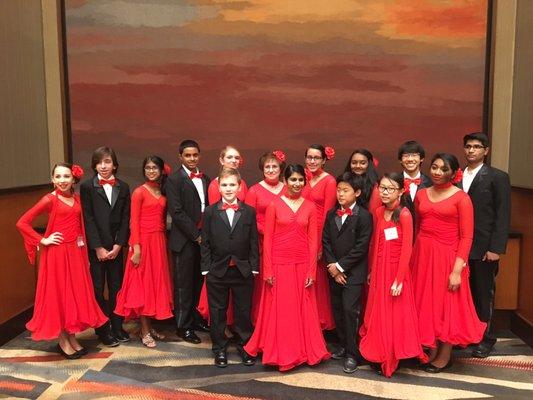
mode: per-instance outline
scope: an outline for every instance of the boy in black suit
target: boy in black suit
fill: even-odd
[[[206,280],[211,324],[210,333],[212,341],[212,347],[215,357],[215,365],[219,367],[227,367],[227,357],[226,352],[228,341],[225,335],[229,290],[233,293],[234,315],[233,329],[240,340],[237,346],[244,365],[251,365],[255,364],[255,358],[247,354],[242,347],[249,339],[252,333],[252,324],[250,319],[253,287],[253,274],[258,274],[258,236],[255,209],[239,201],[236,196],[240,186],[241,178],[237,170],[229,169],[223,169],[219,175],[219,186],[222,200],[215,204],[207,207],[205,211],[201,245],[202,263],[202,274],[206,275]]]
[[[341,207],[330,210],[327,214],[323,232],[323,255],[330,277],[330,286],[331,300],[337,331],[341,346],[338,350],[331,354],[333,359],[345,359],[343,369],[344,373],[352,373],[358,368],[357,358],[359,354],[357,339],[360,313],[360,301],[362,286],[367,279],[368,269],[368,249],[373,227],[372,218],[368,211],[356,204],[357,198],[361,193],[364,182],[360,176],[349,173],[345,173],[337,178],[337,201]]]
[[[459,187],[469,194],[474,208],[474,237],[469,257],[470,277],[470,285],[474,302],[479,319],[488,324],[483,339],[472,351],[472,357],[484,358],[488,356],[496,342],[496,338],[491,335],[491,321],[494,307],[495,287],[495,278],[498,271],[500,255],[505,253],[509,233],[510,215],[510,198],[511,188],[508,174],[484,163],[489,151],[489,138],[483,133],[471,133],[463,137],[463,145],[467,164]]]
[[[200,146],[193,140],[183,140],[179,146],[179,156],[182,166],[168,178],[165,188],[167,197],[168,212],[172,219],[172,223],[168,243],[173,255],[174,277],[174,312],[178,336],[188,342],[196,344],[202,342],[196,334],[194,329],[208,331],[207,326],[196,309],[199,299],[203,281],[201,275],[200,262],[201,258],[200,251],[202,219],[204,209],[208,205],[207,190],[210,179],[197,168],[200,160]]]
[[[114,150],[108,147],[99,147],[92,154],[91,167],[95,173],[94,177],[83,182],[80,186],[80,192],[85,228],[89,251],[90,270],[96,298],[102,310],[106,310],[111,324],[100,327],[95,330],[102,343],[108,346],[116,346],[121,342],[126,342],[130,340],[128,333],[123,330],[122,326],[123,318],[113,313],[116,305],[116,296],[121,287],[123,278],[123,259],[122,248],[128,245],[130,214],[130,193],[128,184],[115,177],[119,164]],[[107,279],[108,299],[107,305],[104,297],[104,288]]]

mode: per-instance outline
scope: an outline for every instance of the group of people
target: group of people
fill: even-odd
[[[505,251],[510,219],[510,182],[507,174],[485,164],[490,139],[481,132],[464,136],[465,169],[464,174],[455,155],[440,152],[431,158],[428,177],[420,172],[426,151],[415,141],[404,142],[397,154],[403,172],[376,174],[377,161],[367,149],[356,149],[348,160],[345,171],[336,178],[324,169],[335,153],[333,148],[315,144],[305,150],[305,165],[287,163],[285,154],[279,150],[266,152],[258,160],[264,179],[249,188],[238,171],[243,159],[237,148],[228,145],[220,154],[221,172],[212,181],[199,169],[200,147],[194,140],[183,140],[178,149],[181,166],[174,174],[159,156],[147,156],[141,167],[145,182],[130,194],[128,185],[117,177],[119,163],[113,149],[104,146],[93,151],[91,166],[95,175],[81,184],[79,196],[73,189],[84,173],[78,165],[57,163],[51,172],[54,189],[21,217],[17,224],[32,264],[40,246],[39,273],[33,318],[26,324],[35,340],[59,339],[58,351],[69,360],[88,353],[74,335],[92,326],[103,344],[113,346],[131,339],[122,326],[124,319],[140,319],[140,338],[144,346],[152,349],[165,336],[153,328],[150,321],[174,318],[178,336],[190,343],[202,342],[196,331],[210,331],[215,366],[226,367],[228,346],[234,342],[244,365],[253,365],[260,353],[264,364],[276,365],[283,372],[303,363],[313,365],[329,358],[343,360],[343,372],[353,373],[364,358],[378,373],[391,377],[401,359],[418,358],[423,369],[434,374],[452,366],[451,347],[474,345],[473,356],[488,357],[496,341],[490,330],[499,257]],[[46,232],[42,236],[32,228],[32,221],[42,213],[50,214]],[[327,348],[323,331],[335,329],[337,340],[331,353]],[[166,231],[167,212],[172,221],[169,235]],[[123,267],[122,249],[129,251]],[[103,299],[106,280],[109,300]]]

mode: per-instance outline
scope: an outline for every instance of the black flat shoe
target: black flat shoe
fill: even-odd
[[[128,342],[130,341],[130,337],[128,333],[122,329],[121,330],[115,331],[113,331],[112,335],[120,342]]]
[[[77,355],[78,353],[80,357],[83,356],[87,355],[88,354],[88,350],[86,348],[82,347],[81,349],[76,351]]]
[[[424,371],[428,372],[429,373],[439,373],[450,368],[453,364],[453,361],[450,359],[446,365],[442,367],[438,367],[430,363],[429,363],[424,367]]]
[[[101,343],[108,347],[115,347],[119,345],[121,343],[110,333],[106,333],[108,334],[103,334],[99,336]]]
[[[226,351],[222,350],[215,353],[214,362],[215,365],[220,368],[224,368],[227,367],[228,364]]]
[[[242,346],[237,346],[237,349],[242,360],[242,364],[246,366],[253,366],[256,362],[256,358],[247,353]]]
[[[201,340],[192,329],[187,329],[183,330],[178,328],[177,335],[185,341],[190,343],[197,344],[201,343]]]
[[[66,359],[71,360],[80,358],[81,355],[76,352],[75,352],[72,354],[68,354],[63,350],[59,344],[57,344],[57,349],[60,354]]]
[[[371,363],[369,364],[372,369],[375,373],[379,375],[383,375],[383,372],[380,364],[376,363]]]
[[[344,362],[343,371],[343,372],[348,373],[352,373],[356,371],[358,366],[357,360],[353,357],[351,356],[347,356]]]
[[[344,348],[340,348],[335,351],[336,352],[331,353],[331,358],[337,360],[344,359],[346,356],[346,349]]]

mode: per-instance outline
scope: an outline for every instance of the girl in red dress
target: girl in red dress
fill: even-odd
[[[305,162],[306,166],[305,170],[306,174],[307,182],[302,192],[302,196],[315,204],[317,212],[317,221],[318,237],[321,238],[327,212],[336,205],[336,179],[323,169],[327,160],[334,158],[334,149],[317,144],[312,144],[306,151]],[[322,330],[330,330],[335,328],[335,323],[332,311],[329,288],[328,276],[326,267],[322,260],[322,243],[319,239],[317,257],[318,263],[316,277],[316,294],[320,321]]]
[[[147,347],[151,348],[156,347],[155,339],[161,340],[165,337],[151,328],[151,318],[162,320],[172,317],[173,299],[169,270],[165,232],[166,199],[162,192],[164,182],[170,171],[159,156],[147,156],[143,162],[143,171],[145,179],[145,183],[134,190],[132,194],[130,228],[131,232],[129,241],[130,247],[122,287],[117,296],[117,304],[115,313],[129,319],[139,318],[141,323],[141,342]]]
[[[438,153],[431,161],[430,176],[433,183],[432,187],[420,190],[415,199],[416,226],[417,233],[411,261],[415,302],[418,311],[420,336],[422,345],[430,348],[429,363],[424,367],[427,372],[437,373],[451,366],[451,350],[454,345],[464,346],[481,341],[486,325],[478,319],[471,295],[469,281],[468,257],[473,238],[473,206],[467,193],[452,185],[461,179],[462,172],[455,156],[445,153]]]
[[[370,261],[370,284],[363,325],[360,330],[360,351],[363,357],[373,363],[380,364],[376,369],[389,378],[398,367],[399,360],[417,357],[423,362],[427,362],[427,357],[423,351],[418,331],[418,319],[413,297],[409,263],[412,250],[413,225],[411,215],[408,209],[402,205],[400,200],[404,194],[403,175],[398,173],[384,174],[378,186],[381,201],[384,205],[377,208],[373,215],[374,225]]]
[[[378,185],[378,176],[375,168],[377,167],[378,163],[377,159],[373,157],[372,153],[368,150],[363,148],[358,148],[352,152],[352,153],[345,168],[345,172],[351,172],[355,174],[360,175],[365,179],[365,184],[358,202],[361,206],[367,209],[371,213],[381,205],[381,201],[377,187]]]
[[[262,253],[266,209],[269,204],[284,193],[284,185],[279,176],[284,172],[286,155],[280,150],[276,150],[272,152],[267,152],[262,155],[259,160],[259,167],[263,174],[264,179],[250,188],[247,193],[245,203],[255,208],[256,214],[258,232],[260,257]],[[258,316],[260,300],[263,289],[263,277],[262,266],[259,270],[259,274],[254,281],[254,289],[252,303],[252,313],[251,318],[254,325]]]
[[[57,163],[52,170],[52,181],[55,187],[55,191],[45,196],[19,219],[17,226],[24,239],[24,244],[31,263],[34,265],[37,249],[41,246],[34,311],[33,317],[26,325],[34,340],[48,340],[59,338],[58,350],[66,359],[75,359],[88,353],[76,339],[75,334],[83,331],[90,327],[100,327],[108,321],[96,302],[91,278],[79,196],[73,192],[73,184],[79,181],[84,172],[79,166],[66,163]],[[50,214],[45,234],[41,236],[32,227],[33,220],[38,216],[45,213]]]
[[[312,202],[302,197],[301,193],[306,181],[304,168],[300,165],[289,165],[285,170],[284,175],[287,188],[287,194],[273,200],[267,208],[265,222],[263,260],[265,287],[260,304],[259,314],[254,332],[245,349],[248,354],[256,356],[259,352],[263,352],[262,364],[278,365],[280,371],[286,371],[304,363],[313,365],[330,357],[322,335],[318,314],[315,289],[318,236],[316,213],[316,208]]]

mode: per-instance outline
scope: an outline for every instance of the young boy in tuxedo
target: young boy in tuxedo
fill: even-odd
[[[128,333],[124,331],[122,326],[123,318],[114,313],[117,294],[121,287],[123,278],[123,247],[128,245],[130,214],[130,193],[128,184],[115,177],[119,164],[114,150],[108,147],[99,147],[92,153],[91,167],[95,173],[94,177],[83,182],[80,186],[80,194],[89,253],[90,269],[95,295],[100,308],[106,312],[110,319],[110,326],[107,324],[94,330],[103,344],[111,347],[130,340]],[[104,298],[104,288],[107,280],[108,302]]]
[[[331,209],[327,214],[323,232],[323,255],[330,277],[330,292],[337,333],[340,343],[340,348],[331,355],[333,359],[344,359],[343,372],[352,373],[356,370],[358,365],[357,358],[359,354],[357,337],[359,324],[360,302],[362,287],[367,278],[368,262],[368,249],[373,227],[372,218],[368,211],[356,204],[364,183],[361,176],[349,173],[345,173],[337,178],[337,200],[340,207]]]
[[[251,309],[253,286],[253,275],[258,273],[258,238],[255,209],[237,200],[241,179],[238,170],[223,169],[219,175],[219,188],[222,198],[218,203],[208,206],[205,211],[201,245],[202,265],[202,274],[206,276],[206,281],[211,322],[210,332],[215,365],[219,367],[226,367],[228,340],[225,335],[229,290],[233,293],[234,315],[233,329],[239,340],[237,347],[244,365],[253,365],[256,360],[242,349],[252,334]]]

